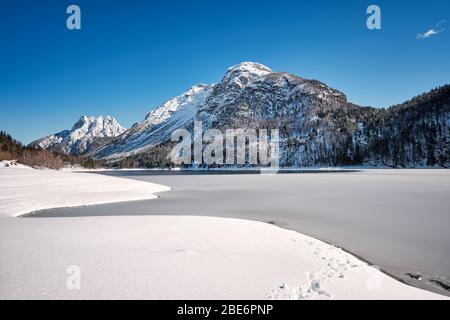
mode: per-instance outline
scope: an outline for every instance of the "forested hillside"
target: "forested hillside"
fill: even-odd
[[[54,169],[60,169],[66,166],[80,166],[86,168],[95,168],[100,166],[99,162],[89,157],[73,156],[62,154],[36,147],[26,147],[12,137],[4,131],[0,131],[0,160],[15,160],[19,163],[33,167],[44,167]]]

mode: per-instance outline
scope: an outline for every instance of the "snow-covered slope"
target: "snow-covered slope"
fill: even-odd
[[[96,117],[83,115],[74,125],[71,130],[65,130],[60,132],[37,140],[31,143],[32,146],[38,146],[45,149],[53,150],[69,154],[86,154],[93,145],[98,145],[106,142],[110,138],[116,137],[126,130],[116,121],[116,119],[110,116],[103,117],[103,116]]]
[[[170,140],[171,133],[175,130],[183,127],[193,120],[201,106],[203,106],[206,100],[212,92],[214,85],[199,84],[190,88],[189,90],[178,96],[166,102],[146,115],[144,121],[135,124],[123,134],[98,151],[96,156],[100,158],[119,158],[143,151],[162,142]]]

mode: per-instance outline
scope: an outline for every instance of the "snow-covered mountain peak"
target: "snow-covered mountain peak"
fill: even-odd
[[[236,65],[232,66],[228,68],[227,73],[238,71],[241,72],[247,72],[249,73],[262,75],[265,74],[273,72],[270,68],[262,64],[254,62],[243,62]]]
[[[93,142],[98,139],[106,139],[116,137],[123,133],[126,129],[119,124],[116,119],[108,115],[107,117],[99,116],[98,117],[92,116],[82,115],[79,119],[73,126],[71,130],[65,130],[55,134],[42,138],[31,143],[31,145],[35,145],[45,149],[50,149],[72,154],[84,154]]]
[[[114,137],[119,135],[126,130],[118,123],[116,119],[108,115],[106,117],[100,116],[96,117],[83,115],[75,124],[72,129],[70,135],[72,140],[77,140],[83,136],[88,135],[94,137]]]
[[[228,69],[221,83],[223,87],[224,86],[228,87],[233,86],[237,86],[238,88],[242,88],[261,77],[266,75],[272,73],[271,69],[261,64],[253,62],[243,62],[233,66]]]

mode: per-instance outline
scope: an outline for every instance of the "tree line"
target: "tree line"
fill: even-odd
[[[18,163],[36,168],[48,168],[57,170],[67,166],[74,167],[79,166],[84,168],[93,169],[101,167],[102,163],[90,157],[86,157],[69,155],[43,149],[39,147],[24,146],[23,144],[13,138],[4,131],[0,131],[0,161],[5,160],[17,160]]]

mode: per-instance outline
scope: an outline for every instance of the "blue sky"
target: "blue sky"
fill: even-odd
[[[423,39],[416,37],[419,33],[450,28],[450,0],[404,1],[300,1],[200,0],[170,1],[30,0],[1,0],[0,6],[0,129],[5,130],[24,143],[45,135],[67,129],[83,114],[93,115],[110,114],[126,127],[142,119],[149,110],[198,83],[218,83],[228,67],[243,61],[261,62],[276,71],[287,71],[306,78],[318,79],[344,92],[350,101],[363,105],[383,107],[402,102],[426,90],[450,82],[450,29]],[[66,27],[66,7],[75,3],[81,7],[81,30],[70,31]],[[372,3],[381,7],[382,30],[369,30],[366,26],[366,9]]]

